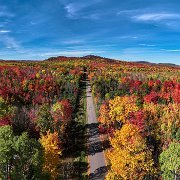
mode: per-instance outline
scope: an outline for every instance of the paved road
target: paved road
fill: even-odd
[[[100,136],[98,130],[98,123],[96,117],[95,109],[94,106],[93,101],[90,84],[89,85],[89,81],[88,80],[86,85],[87,105],[87,120],[88,118],[87,125],[87,133],[89,138],[88,145],[88,151],[89,157],[88,155],[89,160],[90,170],[90,179],[95,180],[101,180],[105,179],[106,169],[106,167],[104,155],[102,145],[100,138]]]

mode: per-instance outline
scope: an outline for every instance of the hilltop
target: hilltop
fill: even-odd
[[[108,58],[94,55],[85,55],[87,56],[77,57],[71,57],[63,56],[51,57],[43,61],[61,61],[76,60],[100,60],[105,61],[109,63],[117,63],[121,62],[128,63],[147,65],[155,66],[159,65],[157,66],[174,66],[178,67],[180,66],[172,63],[154,63],[146,61],[132,61],[120,60]]]
[[[99,61],[99,60],[106,63],[107,61],[107,63],[120,64],[118,63],[133,65],[138,65],[155,66],[162,66],[175,67],[179,67],[179,65],[171,63],[154,63],[146,61],[130,61],[115,59],[103,57],[95,55],[88,55],[80,57],[71,56],[73,57],[67,56],[63,56],[51,57],[47,59],[41,60],[9,60],[0,59],[0,62],[7,62],[11,63],[20,62],[29,62],[27,63],[43,61],[46,62],[50,62],[67,61],[71,61],[73,60],[78,61],[82,60]]]

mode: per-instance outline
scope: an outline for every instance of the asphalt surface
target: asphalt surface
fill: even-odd
[[[87,134],[89,138],[88,143],[88,154],[89,162],[90,170],[89,168],[90,178],[88,179],[96,180],[100,180],[105,179],[106,171],[107,171],[104,154],[103,151],[102,143],[100,139],[100,136],[98,130],[98,123],[96,117],[95,109],[92,96],[91,88],[89,82],[90,81],[87,81],[86,86],[87,104]]]

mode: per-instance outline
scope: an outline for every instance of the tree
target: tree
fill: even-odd
[[[4,127],[0,127],[0,178],[4,179],[9,177],[10,173],[10,169],[11,161],[13,160],[14,152],[14,147],[13,149],[14,141],[14,137],[12,129],[10,126],[2,126]]]
[[[176,179],[177,176],[180,175],[180,145],[179,143],[173,142],[173,144],[172,142],[168,148],[169,149],[164,150],[160,155],[159,162],[160,160],[161,171],[163,172],[162,176],[164,180],[171,180]]]
[[[2,126],[10,124],[11,122],[10,120],[14,113],[14,111],[15,109],[11,106],[6,103],[4,99],[0,96],[0,126]]]
[[[116,97],[112,100],[109,101],[110,112],[109,110],[110,121],[118,121],[123,123],[127,123],[126,122],[131,112],[135,112],[139,110],[139,108],[137,106],[135,102],[135,97],[133,96],[126,96],[122,97],[118,96]]]
[[[107,153],[107,157],[108,157],[111,163],[111,170],[108,174],[107,179],[138,179],[142,179],[146,175],[151,174],[154,172],[153,165],[153,161],[151,157],[152,156],[145,143],[145,141],[141,135],[138,128],[137,129],[136,125],[130,124],[125,124],[122,128],[121,130],[117,130],[114,135],[114,138],[111,138],[110,141],[112,146],[112,150],[111,150]]]
[[[69,100],[65,99],[64,100],[56,102],[57,103],[53,104],[52,109],[52,115],[54,119],[54,121],[58,123],[59,121],[59,124],[66,123],[67,123],[71,120],[72,112],[73,111],[70,103]]]
[[[18,177],[18,179],[36,179],[40,177],[41,177],[42,166],[43,160],[43,149],[40,143],[34,139],[30,139],[28,136],[27,132],[23,132],[21,136],[17,137],[15,137],[14,147],[14,151],[17,153],[14,156],[14,166],[12,174],[12,178],[15,179]]]
[[[62,138],[64,135],[65,130],[67,125],[70,121],[72,117],[72,115],[73,109],[72,109],[70,101],[66,99],[65,99],[61,101],[58,101],[54,104],[53,104],[51,108],[51,112],[54,122],[54,130],[60,135],[61,135]]]
[[[101,106],[99,111],[100,115],[98,119],[98,121],[104,125],[109,125],[109,123],[111,123],[109,115],[109,103],[105,101],[104,102]]]
[[[40,132],[44,134],[49,130],[52,132],[53,132],[54,124],[52,116],[50,112],[50,106],[48,104],[44,104],[42,105],[41,105],[39,110],[38,113],[36,122],[37,126],[40,130]]]
[[[179,122],[179,118],[180,112],[179,105],[177,104],[171,104],[171,102],[168,106],[164,107],[163,112],[163,113],[160,119],[161,123],[161,139],[164,146],[166,147],[174,140],[172,139],[180,140],[180,135]]]
[[[11,126],[4,126],[0,128],[0,178],[5,179],[9,178],[14,179],[36,179],[40,177],[41,175],[43,156],[42,151],[42,147],[40,143],[34,139],[29,138],[27,133],[25,132],[20,136],[14,136]]]
[[[47,132],[47,135],[42,135],[41,139],[40,140],[41,143],[44,148],[45,160],[43,166],[43,172],[45,173],[49,173],[51,177],[51,179],[55,179],[59,176],[59,172],[58,167],[60,160],[60,158],[59,158],[62,153],[59,142],[58,133],[56,132],[53,133]]]

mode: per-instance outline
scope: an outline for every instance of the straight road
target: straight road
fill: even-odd
[[[106,171],[107,171],[104,154],[102,144],[98,130],[98,122],[97,122],[95,110],[91,90],[90,83],[87,79],[86,86],[87,104],[87,134],[89,138],[88,143],[88,156],[90,168],[89,170],[90,174],[90,179],[95,180],[101,180],[105,179]]]

